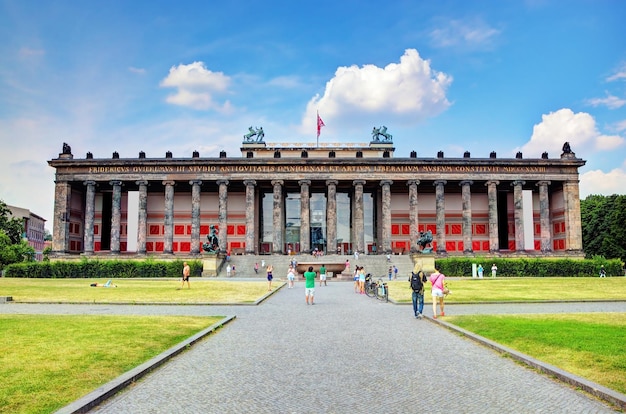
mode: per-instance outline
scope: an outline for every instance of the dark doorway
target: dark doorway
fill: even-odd
[[[112,193],[102,193],[103,200],[102,207],[101,237],[101,250],[106,251],[110,250],[111,232],[112,206]]]
[[[503,191],[499,191],[497,199],[497,208],[498,230],[499,245],[498,248],[500,250],[508,250],[508,204],[507,206],[508,196],[507,198],[508,193]]]

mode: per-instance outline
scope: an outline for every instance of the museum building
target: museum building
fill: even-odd
[[[142,150],[136,158],[120,158],[116,151],[111,158],[94,158],[90,152],[83,158],[75,158],[67,143],[57,158],[47,162],[56,170],[53,236],[53,255],[174,255],[192,257],[203,254],[203,244],[212,228],[218,231],[219,251],[234,254],[283,254],[318,251],[328,254],[346,254],[356,251],[371,254],[405,254],[422,249],[418,242],[421,234],[432,233],[433,241],[430,246],[437,255],[533,255],[582,256],[582,242],[578,169],[586,163],[575,156],[566,142],[559,158],[549,158],[547,152],[537,159],[525,159],[520,152],[513,158],[498,158],[494,152],[483,158],[472,158],[467,151],[462,158],[446,158],[440,150],[435,157],[421,157],[415,151],[398,158],[392,142],[375,140],[369,143],[314,144],[288,143],[274,144],[243,139],[240,155],[233,157],[222,151],[218,157],[204,158],[195,150],[190,157],[176,158],[168,151],[163,158],[147,158]]]

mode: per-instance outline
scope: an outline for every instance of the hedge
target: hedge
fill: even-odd
[[[517,258],[513,259],[475,257],[471,258],[448,258],[435,260],[435,265],[439,271],[449,276],[455,276],[472,277],[472,264],[482,265],[484,269],[484,277],[491,277],[491,268],[494,263],[497,267],[497,277],[582,277],[599,276],[600,266],[605,266],[607,276],[624,276],[624,265],[620,259],[606,259],[599,257],[584,260],[568,259],[533,258]]]
[[[87,278],[91,279],[98,278],[156,278],[161,277],[178,278],[182,276],[183,260],[166,261],[144,260],[82,260],[77,261],[32,262],[11,264],[5,268],[5,277],[22,278]],[[202,272],[202,262],[198,260],[187,260],[190,267],[192,276],[200,276]]]

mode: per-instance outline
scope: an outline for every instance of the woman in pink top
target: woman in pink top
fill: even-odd
[[[436,269],[435,269],[434,273],[431,274],[429,279],[432,285],[432,292],[433,314],[433,318],[436,320],[437,316],[436,310],[438,301],[440,305],[441,316],[445,316],[444,309],[444,292],[443,294],[444,287],[445,275],[441,273]]]

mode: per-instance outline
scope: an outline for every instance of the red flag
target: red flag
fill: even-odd
[[[319,113],[317,113],[317,137],[319,138],[321,130],[321,127],[325,126],[324,122],[323,121],[319,115]]]

